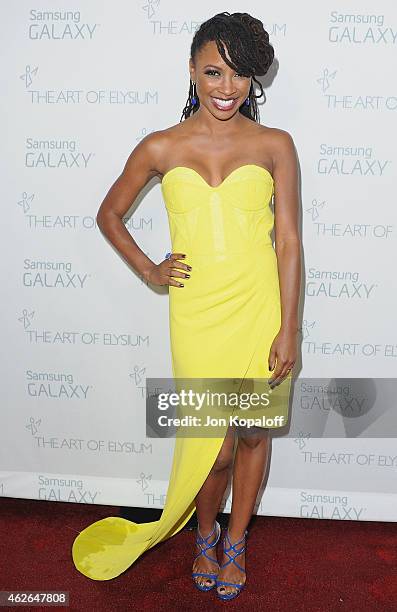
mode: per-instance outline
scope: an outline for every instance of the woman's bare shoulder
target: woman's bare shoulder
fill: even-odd
[[[287,147],[293,145],[293,138],[291,134],[287,130],[275,127],[267,127],[269,139],[270,137],[274,144],[283,147]]]
[[[171,126],[168,128],[155,130],[145,135],[133,149],[128,160],[135,165],[138,163],[143,167],[147,167],[147,172],[153,175],[161,175],[163,171],[162,166],[171,147],[174,145],[178,131],[178,126]]]
[[[179,123],[162,129],[150,132],[140,141],[140,145],[152,159],[163,160],[167,157],[167,153],[169,153],[170,149],[188,136],[189,131],[183,123]]]

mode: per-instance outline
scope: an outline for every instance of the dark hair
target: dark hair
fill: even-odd
[[[197,52],[208,42],[215,41],[219,52],[223,59],[233,70],[245,76],[249,76],[259,85],[260,93],[257,97],[254,93],[253,83],[252,81],[249,93],[250,105],[243,103],[239,110],[242,114],[255,121],[259,121],[259,111],[256,100],[264,94],[262,85],[255,77],[255,75],[262,76],[266,74],[274,60],[274,50],[269,41],[269,36],[261,21],[246,13],[237,13],[221,12],[202,23],[194,35],[191,46],[190,54],[193,61]],[[192,105],[193,89],[193,84],[190,79],[188,99],[180,120],[186,119],[197,111],[200,105],[198,98],[196,104]],[[226,46],[231,62],[227,58],[222,44]]]

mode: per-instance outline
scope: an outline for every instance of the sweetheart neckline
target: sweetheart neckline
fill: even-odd
[[[176,166],[167,171],[163,176],[161,180],[161,185],[167,176],[174,171],[178,169],[184,169],[192,171],[195,174],[200,177],[200,178],[207,187],[212,190],[216,190],[222,187],[227,180],[238,171],[244,168],[249,167],[254,167],[259,169],[265,172],[270,178],[274,185],[274,180],[272,175],[268,169],[264,167],[257,164],[244,164],[239,166],[230,172],[223,180],[219,185],[215,186],[211,186],[204,178],[199,172],[192,168],[187,166]]]

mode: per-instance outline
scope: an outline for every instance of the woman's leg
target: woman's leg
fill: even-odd
[[[217,515],[228,483],[229,473],[233,462],[234,436],[234,430],[231,426],[227,432],[226,436],[216,460],[207,478],[195,499],[197,519],[200,532],[203,537],[207,537],[213,529],[215,520]],[[214,572],[216,567],[214,563],[212,563],[202,555],[193,563],[193,572]],[[205,584],[210,586],[214,583],[210,578],[202,577],[196,577],[196,581],[201,584]],[[206,552],[208,556],[216,561],[216,553],[215,548]],[[207,541],[210,545],[216,538],[216,533]],[[196,555],[201,551],[198,546]]]
[[[264,475],[264,471],[268,461],[271,441],[268,430],[258,428],[256,433],[252,433],[239,427],[238,442],[234,464],[233,476],[232,505],[228,529],[230,541],[232,545],[243,537],[252,515],[257,497]],[[244,583],[245,579],[244,574],[231,562],[225,569],[220,571],[218,576],[219,580],[238,583]],[[222,594],[235,592],[233,587],[221,586],[217,588]],[[245,552],[235,558],[238,564],[245,568]],[[236,547],[237,552],[243,548],[244,542]],[[224,554],[222,564],[227,562],[229,558]]]

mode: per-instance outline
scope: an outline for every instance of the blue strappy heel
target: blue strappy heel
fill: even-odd
[[[200,534],[199,527],[197,530],[198,534],[196,539],[196,543],[201,549],[199,553],[195,557],[194,561],[202,555],[216,565],[219,572],[219,562],[207,555],[207,551],[215,547],[220,539],[221,532],[221,528],[218,522],[216,520],[214,527],[210,534],[206,537],[204,537]],[[216,584],[217,573],[196,572],[192,572],[192,576],[195,586],[202,591],[208,591],[214,588]],[[214,581],[213,585],[200,584],[194,579],[197,577],[205,577]],[[215,532],[218,534],[215,539],[210,545],[208,542]]]
[[[223,549],[229,560],[220,566],[220,570],[226,567],[233,562],[242,573],[246,574],[245,570],[235,559],[247,549],[245,544],[240,550],[236,550],[236,547],[244,542],[248,533],[247,530],[241,539],[233,544],[231,542],[227,530],[223,543]],[[217,579],[216,581],[217,593],[218,597],[223,600],[229,600],[233,599],[239,595],[245,586],[245,583],[241,584],[223,581]],[[219,593],[218,588],[220,586],[229,586],[234,588],[236,592],[228,593]]]

